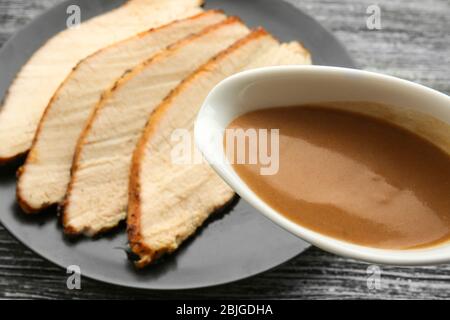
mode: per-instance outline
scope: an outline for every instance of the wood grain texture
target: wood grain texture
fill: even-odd
[[[415,268],[382,267],[381,290],[369,290],[367,284],[367,264],[338,257],[313,248],[286,264],[264,274],[233,284],[202,290],[166,292],[131,290],[107,285],[83,278],[81,291],[70,291],[66,289],[66,275],[64,271],[35,255],[16,241],[0,225],[0,298],[21,298],[114,299],[157,298],[161,299],[184,298],[244,298],[327,299],[331,298],[346,299],[448,299],[450,295],[450,265]],[[285,0],[294,4],[318,20],[344,43],[361,68],[390,74],[421,83],[446,93],[450,94],[450,2],[446,0],[403,0],[399,1],[377,0]],[[0,45],[4,43],[14,32],[47,8],[63,1],[61,0],[0,0]],[[366,28],[366,8],[374,3],[381,7],[382,31],[371,31]]]

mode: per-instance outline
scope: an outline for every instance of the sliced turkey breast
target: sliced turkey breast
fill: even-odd
[[[246,39],[241,41],[208,63],[182,83],[156,110],[152,115],[134,154],[130,177],[128,223],[128,232],[131,250],[141,258],[136,263],[136,267],[144,267],[162,255],[176,250],[182,242],[194,233],[212,213],[228,204],[236,194],[206,163],[199,161],[191,163],[179,164],[172,157],[180,140],[172,135],[180,129],[189,133],[189,138],[193,139],[193,126],[198,111],[207,95],[215,85],[225,78],[237,72],[256,67],[291,64],[309,64],[310,60],[308,52],[297,43],[281,45],[264,31],[261,30],[252,34]],[[193,151],[196,149],[191,139]],[[193,160],[196,152],[192,152]]]
[[[236,18],[229,18],[223,22],[209,28],[178,43],[161,53],[123,77],[112,90],[106,93],[89,122],[78,143],[72,169],[72,176],[63,210],[63,222],[66,233],[93,235],[113,227],[125,218],[128,199],[128,185],[132,154],[138,140],[151,113],[182,80],[215,55],[249,33],[249,29]]]
[[[0,112],[0,163],[8,161],[26,152],[30,147],[40,119],[51,98],[58,87],[80,60],[102,48],[154,27],[166,24],[176,19],[188,17],[197,14],[203,10],[199,7],[203,0],[129,0],[126,4],[112,11],[84,22],[79,27],[66,29],[53,37],[38,50],[22,68],[10,88]]]
[[[209,26],[213,25],[225,19],[225,15],[217,11],[209,11],[187,19],[176,21],[162,27],[145,32],[126,40],[100,50],[81,61],[57,90],[45,112],[39,124],[37,132],[25,164],[19,171],[17,195],[19,203],[25,212],[32,213],[37,212],[47,207],[61,202],[65,196],[70,178],[70,171],[77,141],[89,117],[100,99],[103,92],[112,87],[117,80],[127,71],[147,60],[157,53],[178,41]]]

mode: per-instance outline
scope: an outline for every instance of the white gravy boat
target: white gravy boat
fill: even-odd
[[[358,110],[364,113],[374,113],[382,117],[388,116],[411,130],[419,129],[438,140],[442,147],[450,154],[450,97],[439,92],[418,84],[393,77],[370,72],[344,68],[311,66],[284,66],[258,69],[237,74],[223,81],[213,89],[205,101],[198,115],[195,127],[195,140],[198,148],[217,173],[244,199],[271,220],[285,229],[312,244],[327,251],[343,256],[375,263],[399,265],[426,265],[450,262],[450,241],[430,247],[406,250],[390,250],[373,248],[354,244],[326,236],[290,221],[261,200],[240,178],[226,160],[223,141],[225,130],[232,121],[241,115],[259,109],[336,101],[362,101],[379,103],[395,107],[396,110]]]

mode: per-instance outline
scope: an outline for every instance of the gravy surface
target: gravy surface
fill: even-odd
[[[246,114],[238,118],[230,125],[228,129],[279,129],[279,171],[273,175],[260,175],[261,164],[232,164],[235,171],[260,198],[273,208],[295,223],[326,235],[357,244],[386,249],[406,249],[431,246],[450,239],[450,156],[430,142],[400,127],[382,120],[351,112],[331,109],[324,105],[320,107],[304,106],[266,109]]]

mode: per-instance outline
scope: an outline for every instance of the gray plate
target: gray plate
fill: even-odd
[[[0,206],[1,222],[14,236],[29,248],[46,259],[64,268],[70,265],[80,265],[83,276],[109,283],[129,287],[149,289],[183,289],[204,287],[227,283],[255,275],[283,263],[304,251],[310,245],[277,227],[243,201],[239,201],[232,210],[216,216],[190,240],[182,246],[178,252],[144,271],[136,271],[128,260],[126,254],[127,241],[123,226],[119,231],[94,240],[81,240],[74,242],[64,238],[54,212],[50,211],[39,217],[26,217],[15,204],[15,178],[14,174],[19,162],[0,168]],[[353,67],[354,63],[340,43],[314,20],[289,4],[280,1],[266,0],[208,0],[206,8],[223,8],[229,15],[238,15],[250,26],[262,25],[281,40],[301,40],[312,53],[315,64]],[[83,20],[99,14],[119,5],[124,1],[98,0],[71,0],[52,9],[35,20],[6,43],[0,53],[0,97],[3,97],[15,75],[30,56],[37,49],[52,35],[65,28],[66,18],[66,9],[69,3],[81,6]]]

